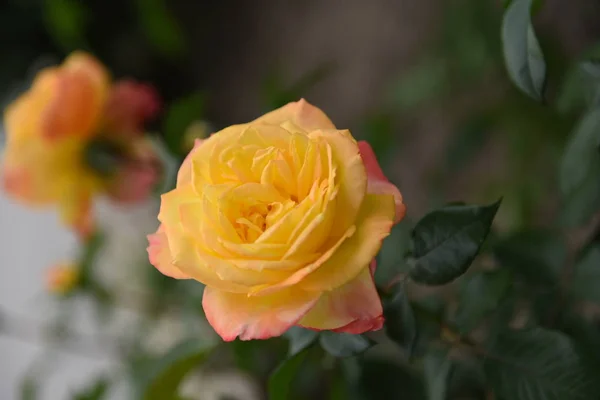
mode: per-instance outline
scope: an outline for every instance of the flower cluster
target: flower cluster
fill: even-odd
[[[316,330],[356,333],[380,329],[383,324],[382,305],[374,283],[375,257],[392,226],[403,218],[406,211],[399,190],[385,177],[368,142],[357,142],[348,130],[339,130],[321,110],[300,99],[246,124],[230,126],[206,138],[206,127],[194,126],[195,143],[178,171],[176,188],[162,196],[158,231],[148,237],[150,262],[165,275],[179,279],[194,279],[206,285],[202,301],[207,320],[224,340],[277,337],[294,325]],[[63,221],[87,238],[93,228],[91,201],[95,196],[106,195],[118,203],[137,202],[148,196],[161,170],[152,145],[144,135],[143,124],[159,110],[157,95],[149,86],[126,80],[112,84],[105,68],[90,55],[75,52],[60,66],[41,70],[30,89],[7,108],[5,119],[7,142],[3,160],[2,180],[5,190],[15,198],[32,205],[57,204]],[[76,279],[70,268],[53,268],[49,285],[54,292],[66,292]]]
[[[160,166],[150,142],[144,136],[143,123],[159,112],[158,94],[149,86],[126,80],[111,83],[109,75],[103,66],[90,55],[77,52],[68,57],[62,65],[44,69],[36,77],[30,89],[19,97],[5,112],[6,145],[3,158],[2,181],[5,191],[14,198],[29,205],[40,206],[54,204],[58,206],[62,221],[85,237],[94,229],[91,207],[94,196],[104,194],[119,202],[136,202],[146,197],[159,177]]]

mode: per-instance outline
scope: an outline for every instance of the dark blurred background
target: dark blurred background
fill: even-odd
[[[394,181],[401,185],[411,217],[418,216],[444,199],[485,198],[502,193],[508,197],[503,210],[508,224],[521,224],[552,210],[552,176],[559,150],[574,120],[567,111],[561,115],[524,97],[509,82],[503,65],[499,29],[503,9],[501,0],[399,0],[205,1],[127,0],[4,0],[0,7],[0,90],[6,102],[42,66],[58,62],[72,50],[83,49],[92,52],[110,68],[116,78],[126,76],[154,83],[163,97],[166,107],[184,97],[201,98],[197,118],[209,121],[215,128],[256,118],[262,112],[303,96],[326,111],[338,126],[350,128],[355,136],[371,140]],[[534,21],[549,65],[549,95],[558,97],[559,83],[573,60],[600,37],[600,2],[587,0],[547,0]],[[537,210],[540,196],[548,197],[547,210]],[[161,120],[152,128],[161,131]]]

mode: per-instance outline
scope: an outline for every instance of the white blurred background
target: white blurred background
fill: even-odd
[[[60,225],[55,210],[31,210],[17,204],[0,191],[0,305],[0,400],[19,399],[22,380],[48,351],[41,333],[45,325],[58,315],[59,308],[55,298],[47,292],[45,285],[45,272],[53,264],[76,259],[78,249],[77,238]],[[136,265],[142,266],[145,255],[145,235],[155,229],[155,204],[149,203],[134,209],[117,210],[101,205],[100,214],[103,225],[111,227],[107,242],[99,261],[98,275],[101,280],[112,287],[121,285],[135,289],[139,271],[135,271]],[[40,400],[68,399],[72,393],[93,382],[99,374],[114,372],[115,363],[112,355],[97,349],[86,350],[84,345],[77,350],[53,349],[51,369],[43,372],[38,394]],[[123,324],[134,323],[135,316],[128,312],[120,311],[117,323],[110,327],[98,327],[91,304],[82,300],[76,302],[73,316],[74,330],[80,335],[90,338],[95,335],[123,329]],[[118,388],[111,392],[111,399],[126,399],[125,388]]]

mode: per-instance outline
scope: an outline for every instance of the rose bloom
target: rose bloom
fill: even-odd
[[[126,80],[112,84],[107,71],[96,59],[84,53],[76,52],[67,58],[62,65],[44,69],[36,77],[30,89],[19,97],[5,111],[6,146],[4,152],[2,171],[2,181],[5,192],[19,201],[35,206],[58,205],[62,221],[85,236],[92,230],[91,201],[96,194],[106,194],[119,202],[136,202],[147,196],[158,177],[157,159],[148,140],[144,138],[142,124],[159,110],[156,92],[151,87]]]
[[[202,303],[208,321],[224,340],[266,338],[280,335],[293,325],[319,330],[330,330],[355,334],[380,329],[383,323],[382,305],[373,281],[374,258],[393,224],[403,218],[405,210],[399,190],[384,177],[369,143],[355,141],[348,130],[338,130],[320,109],[300,100],[265,115],[250,123],[228,127],[197,143],[180,168],[175,189],[163,195],[159,217],[161,224],[157,232],[149,237],[149,257],[152,264],[164,274],[179,279],[194,279],[206,284]]]

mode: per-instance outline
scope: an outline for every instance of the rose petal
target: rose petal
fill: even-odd
[[[357,334],[381,328],[383,323],[383,312],[381,302],[371,274],[369,268],[365,267],[356,278],[339,288],[329,292],[325,292],[314,307],[300,320],[299,325],[307,328],[319,330],[334,330],[338,332]]]
[[[365,266],[369,264],[379,250],[382,240],[390,234],[394,209],[392,197],[387,195],[373,195],[369,194],[365,198],[358,217],[354,224],[315,261],[296,271],[284,280],[274,284],[266,284],[252,288],[249,295],[260,295],[269,294],[297,284],[304,290],[315,291],[331,291],[345,284],[355,278]]]
[[[305,315],[320,297],[320,293],[302,291],[289,289],[272,295],[256,297],[247,297],[247,295],[224,292],[207,286],[204,291],[203,300],[203,307],[208,321],[218,334],[226,341],[231,341],[239,336],[241,340],[264,339],[281,335]]]
[[[384,174],[378,162],[375,154],[369,143],[365,141],[359,141],[358,145],[362,159],[366,169],[368,178],[367,191],[373,194],[390,194],[394,196],[396,206],[395,219],[394,223],[397,223],[401,221],[405,215],[406,211],[402,196],[398,188],[389,181]]]
[[[55,139],[68,136],[88,137],[96,133],[95,129],[98,125],[107,96],[109,81],[108,74],[102,65],[94,58],[88,54],[77,52],[68,57],[62,66],[52,70],[54,77],[53,88],[49,91],[36,79],[30,91],[32,96],[51,96],[46,104],[41,122],[40,132],[49,139]]]
[[[163,225],[161,224],[156,233],[147,236],[149,244],[147,248],[150,263],[160,271],[164,275],[177,279],[189,279],[190,277],[178,269],[172,262],[172,256],[168,244],[168,239],[164,231]]]
[[[129,80],[123,80],[115,84],[111,89],[104,111],[104,129],[106,134],[113,136],[134,135],[143,133],[143,124],[148,120],[154,117],[160,109],[160,104],[159,97],[155,89],[151,86],[146,84],[142,84]]]
[[[332,230],[330,234],[333,237],[340,237],[353,223],[357,217],[367,189],[368,182],[368,178],[359,152],[359,148],[348,130],[321,130],[312,133],[308,136],[325,139],[332,149],[334,162],[336,166],[335,179],[338,186],[338,192],[335,202],[335,216]]]
[[[303,279],[299,281],[299,287],[306,290],[325,291],[336,289],[356,277],[366,265],[370,263],[380,249],[382,240],[389,235],[392,226],[394,211],[394,205],[392,196],[367,194],[355,223],[356,231],[342,243],[336,251],[325,262]]]
[[[290,121],[308,132],[318,129],[335,129],[335,126],[323,111],[307,102],[306,100],[302,99],[296,102],[291,102],[284,106],[268,113],[251,122],[251,124],[260,124],[279,125],[287,121]]]

